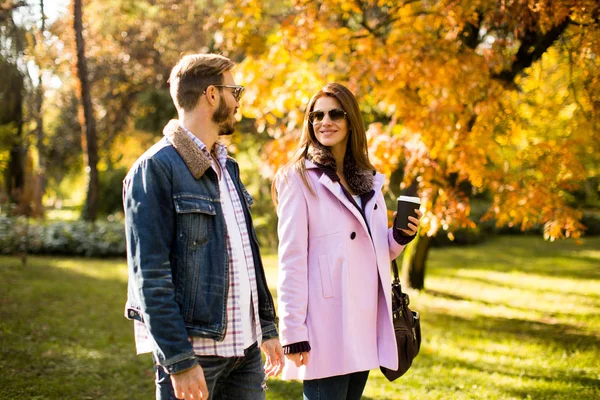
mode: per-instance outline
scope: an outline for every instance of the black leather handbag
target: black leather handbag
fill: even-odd
[[[409,298],[408,294],[402,292],[398,271],[397,263],[393,259],[392,266],[394,277],[392,284],[392,308],[393,322],[396,340],[399,365],[397,370],[393,370],[382,367],[380,368],[385,377],[391,382],[405,374],[412,364],[413,360],[419,352],[421,343],[421,333],[419,312],[410,310],[409,305]]]

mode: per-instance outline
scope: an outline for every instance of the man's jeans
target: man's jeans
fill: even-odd
[[[362,394],[365,386],[368,379],[369,371],[363,371],[354,373],[312,380],[304,380],[303,387],[304,400],[360,400]]]
[[[256,342],[247,349],[245,357],[236,357],[226,358],[214,356],[196,356],[203,370],[209,392],[209,400],[266,400],[265,392],[266,388],[264,371],[261,356],[261,352]],[[156,400],[176,400],[169,375],[165,373],[162,367],[155,366],[156,378]]]

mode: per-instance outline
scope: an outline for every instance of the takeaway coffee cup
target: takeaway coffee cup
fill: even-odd
[[[408,196],[402,195],[397,198],[397,213],[395,225],[396,229],[408,229],[409,220],[408,217],[411,216],[417,218],[416,209],[419,209],[420,205],[420,198],[418,197]]]

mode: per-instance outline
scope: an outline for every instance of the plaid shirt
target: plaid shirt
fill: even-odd
[[[225,167],[227,159],[227,148],[220,143],[216,142],[214,147],[216,156],[222,175],[221,179],[225,179],[234,211],[235,217],[241,236],[245,260],[238,259],[232,250],[231,239],[227,233],[227,249],[229,261],[229,295],[227,301],[227,329],[225,339],[221,342],[208,338],[190,337],[196,355],[228,357],[239,357],[244,356],[244,348],[240,302],[239,268],[247,268],[250,284],[254,331],[259,345],[261,344],[262,334],[258,312],[258,292],[252,251],[242,204],[232,179]],[[135,321],[135,332],[136,346],[138,354],[153,351],[153,344],[143,323]],[[204,143],[182,126],[183,129],[205,155],[210,157],[215,170],[214,161]],[[221,195],[222,209],[224,199]]]

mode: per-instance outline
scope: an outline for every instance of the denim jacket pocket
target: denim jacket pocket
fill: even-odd
[[[173,198],[177,215],[177,236],[178,240],[187,244],[188,249],[192,249],[206,244],[210,239],[216,213],[214,202],[206,198],[196,197],[189,195],[178,195]]]

